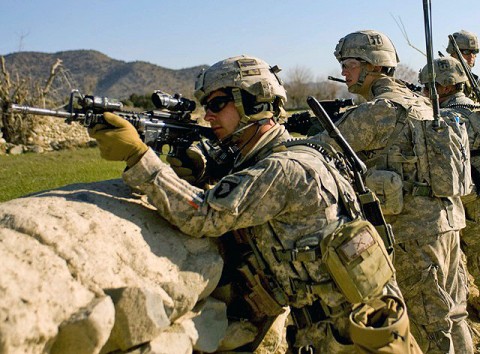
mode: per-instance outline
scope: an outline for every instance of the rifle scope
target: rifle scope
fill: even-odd
[[[173,96],[156,89],[152,95],[151,99],[153,103],[157,109],[166,109],[172,111],[186,111],[190,112],[194,111],[196,107],[196,103],[194,101],[181,97],[181,95],[176,92]]]

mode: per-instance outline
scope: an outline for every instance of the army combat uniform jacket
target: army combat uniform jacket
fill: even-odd
[[[143,190],[161,215],[185,233],[195,237],[207,236],[214,237],[222,236],[229,231],[243,229],[250,234],[269,269],[288,298],[287,304],[295,308],[302,308],[314,305],[321,299],[322,306],[328,313],[337,315],[335,322],[335,332],[348,341],[348,317],[351,307],[330,278],[320,261],[313,258],[309,261],[301,260],[279,260],[278,256],[282,251],[295,249],[298,241],[305,237],[318,234],[328,225],[345,218],[346,214],[340,203],[339,191],[332,171],[327,168],[325,160],[319,152],[309,148],[297,150],[285,149],[277,152],[274,147],[292,138],[282,125],[276,125],[264,135],[250,153],[237,163],[237,171],[225,176],[211,189],[204,191],[179,178],[169,166],[160,161],[153,151],[148,151],[138,163],[124,173],[123,178],[131,186]],[[309,283],[322,283],[322,288],[312,292]],[[319,338],[315,342],[329,340]],[[312,344],[308,338],[306,344]]]
[[[331,174],[316,154],[295,151],[271,152],[272,147],[291,138],[282,126],[278,125],[267,133],[255,148],[255,152],[251,158],[257,160],[248,167],[224,177],[211,189],[206,191],[195,187],[178,177],[170,167],[160,161],[153,151],[149,151],[137,164],[124,173],[123,177],[129,185],[139,188],[146,193],[161,215],[185,233],[195,237],[220,237],[229,231],[248,228],[254,236],[259,249],[270,268],[288,294],[293,296],[294,292],[291,286],[291,279],[320,281],[324,275],[318,273],[318,269],[309,270],[299,263],[292,267],[280,264],[276,259],[271,248],[294,249],[296,241],[303,236],[315,233],[323,229],[326,225],[339,219],[343,214],[335,181]],[[293,299],[293,304],[300,307],[311,301],[307,296]]]

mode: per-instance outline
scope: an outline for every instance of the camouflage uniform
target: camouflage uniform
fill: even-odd
[[[232,230],[247,228],[252,232],[256,244],[269,267],[289,297],[289,305],[300,308],[314,305],[319,301],[319,296],[292,287],[292,283],[324,282],[325,288],[321,305],[330,309],[334,318],[316,323],[314,332],[302,329],[309,336],[303,336],[299,345],[314,345],[320,353],[329,348],[338,348],[334,352],[351,352],[354,346],[338,344],[332,334],[334,330],[343,341],[348,343],[348,317],[351,307],[333,283],[328,274],[318,266],[319,262],[306,263],[302,262],[281,263],[276,260],[273,249],[294,249],[296,242],[303,236],[320,231],[328,224],[338,220],[344,213],[339,203],[338,189],[333,177],[318,154],[299,151],[272,152],[272,146],[277,145],[291,138],[282,126],[276,125],[255,148],[248,161],[250,166],[225,176],[209,191],[196,188],[178,177],[170,167],[160,161],[153,151],[149,151],[137,164],[123,174],[123,178],[131,186],[139,189],[146,193],[161,215],[185,233],[195,237],[209,236],[218,237]],[[390,293],[400,295],[393,285]]]
[[[476,107],[477,111],[480,106],[475,106],[473,101],[462,92],[453,95],[439,105],[442,108],[449,108],[459,113],[462,120],[466,121],[469,139],[471,156],[472,174],[476,187],[476,191],[470,195],[463,198],[466,221],[466,227],[461,231],[462,249],[466,256],[467,260],[468,270],[473,277],[476,285],[480,287],[480,239],[478,236],[480,232],[480,199],[478,196],[478,190],[480,183],[480,116],[479,112],[472,112],[471,108]]]
[[[444,96],[440,95],[440,107],[442,111],[453,112],[458,116],[466,123],[471,156],[470,160],[473,180],[478,185],[480,185],[480,154],[478,154],[480,145],[480,141],[478,137],[480,133],[480,117],[478,113],[471,111],[474,109],[478,110],[480,106],[476,105],[462,90],[462,86],[468,82],[468,78],[464,71],[460,62],[456,59],[452,57],[445,57],[434,60],[435,78],[437,85],[451,88],[455,86],[455,93]],[[478,234],[480,230],[478,209],[480,204],[477,194],[475,192],[462,198],[465,211],[466,221],[466,226],[461,232],[462,250],[466,256],[465,264],[468,264],[468,270],[473,276],[478,287],[480,280],[480,274],[478,254],[480,250],[480,242],[478,239]],[[459,44],[462,49],[471,49],[478,48],[475,37],[470,45],[465,34],[460,34],[460,39]],[[425,85],[429,85],[428,68],[426,65],[420,72],[419,77],[419,82]],[[469,303],[476,308],[478,307],[477,300],[473,297]],[[449,52],[453,50],[450,45]]]
[[[467,290],[464,270],[460,261],[459,230],[465,226],[464,212],[460,198],[441,198],[426,196],[416,188],[417,169],[411,131],[407,123],[392,141],[388,140],[395,130],[401,109],[406,108],[419,119],[432,115],[431,105],[427,99],[412,92],[388,74],[372,73],[378,77],[370,85],[370,90],[365,90],[362,85],[367,75],[364,71],[360,75],[361,81],[348,89],[360,90],[368,102],[362,104],[346,113],[337,124],[338,128],[352,147],[366,163],[370,174],[376,170],[398,171],[403,178],[403,207],[397,215],[385,215],[387,222],[392,225],[396,240],[394,262],[398,282],[409,311],[412,332],[423,351],[431,353],[470,353],[474,350],[467,322],[466,299]],[[335,54],[340,62],[348,58],[359,58],[375,65],[385,67],[395,67],[395,49],[387,36],[375,31],[359,31],[342,38],[337,46]],[[382,154],[388,143],[397,154],[382,161]],[[322,141],[330,141],[329,137],[324,134],[317,136]],[[382,55],[390,60],[382,62]],[[369,49],[373,54],[369,56]]]

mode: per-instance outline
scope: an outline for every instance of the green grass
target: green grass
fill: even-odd
[[[5,201],[37,192],[76,183],[86,183],[116,178],[120,178],[125,166],[125,162],[111,162],[101,159],[98,148],[83,148],[72,150],[64,150],[40,154],[30,153],[19,155],[12,155],[0,156],[0,202]]]

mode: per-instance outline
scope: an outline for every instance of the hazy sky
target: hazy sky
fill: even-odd
[[[332,53],[339,39],[350,32],[363,29],[375,29],[383,32],[391,38],[398,50],[401,62],[418,71],[425,63],[425,57],[409,45],[395,19],[403,22],[411,44],[425,52],[425,42],[422,0],[310,0],[269,0],[211,1],[179,0],[173,1],[151,0],[100,0],[82,1],[60,0],[0,0],[0,34],[0,56],[21,50],[53,53],[59,51],[82,49],[98,50],[112,58],[125,61],[147,61],[167,68],[178,69],[204,64],[212,64],[227,57],[242,54],[249,54],[262,58],[272,65],[278,64],[283,70],[281,77],[296,67],[308,68],[318,80],[330,75],[340,76],[339,66]],[[463,29],[480,34],[480,0],[432,0],[434,53],[440,50],[445,52],[448,34]]]

